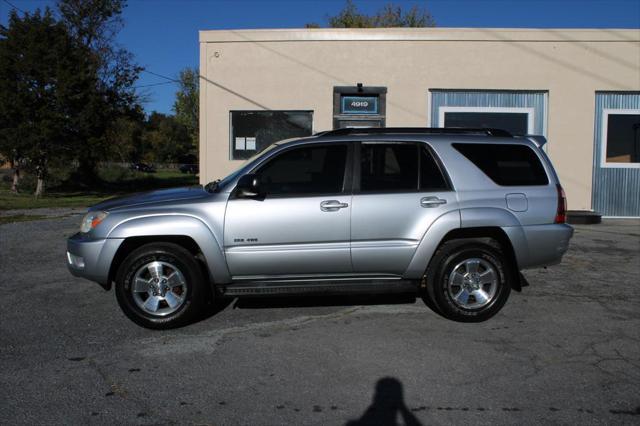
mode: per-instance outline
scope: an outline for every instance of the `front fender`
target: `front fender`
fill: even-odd
[[[196,242],[205,258],[209,272],[215,283],[226,283],[230,281],[230,276],[221,245],[212,231],[203,220],[195,216],[183,214],[149,214],[125,219],[113,227],[106,238],[112,238],[125,239],[131,237],[176,236],[188,236]]]
[[[452,230],[460,228],[461,224],[460,210],[454,210],[444,214],[436,219],[429,227],[422,238],[414,255],[410,262],[408,267],[403,277],[406,279],[421,279],[426,270],[429,262],[439,245],[444,236]]]

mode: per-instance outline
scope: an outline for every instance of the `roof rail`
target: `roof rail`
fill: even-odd
[[[339,136],[357,134],[381,134],[392,133],[396,134],[400,133],[407,134],[457,134],[480,135],[499,137],[513,137],[513,135],[507,131],[501,129],[487,128],[464,128],[452,127],[438,128],[416,127],[384,127],[380,128],[344,128],[321,132],[316,133],[315,136]]]

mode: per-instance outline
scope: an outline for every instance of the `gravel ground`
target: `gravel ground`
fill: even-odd
[[[327,425],[404,424],[640,424],[640,221],[606,221],[603,225],[578,226],[569,252],[560,266],[524,273],[532,286],[512,295],[502,313],[482,324],[460,324],[444,320],[415,299],[403,297],[304,299],[274,299],[234,301],[209,318],[182,329],[165,332],[143,330],[126,319],[117,306],[114,295],[89,282],[71,276],[65,268],[65,238],[76,230],[82,210],[53,215],[65,217],[0,226],[0,424],[243,424],[250,425],[317,424]]]

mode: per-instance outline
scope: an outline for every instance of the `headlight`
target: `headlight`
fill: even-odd
[[[87,233],[93,229],[101,223],[107,215],[107,212],[99,211],[93,211],[86,214],[83,219],[80,228],[80,233]]]

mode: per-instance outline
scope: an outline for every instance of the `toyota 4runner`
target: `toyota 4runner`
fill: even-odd
[[[502,309],[512,289],[520,290],[525,282],[520,270],[560,263],[574,231],[565,221],[566,200],[556,173],[542,147],[546,140],[540,136],[515,137],[504,131],[493,129],[384,128],[380,129],[342,129],[273,144],[224,179],[199,187],[156,191],[102,202],[89,209],[78,233],[68,239],[67,262],[72,274],[98,282],[108,290],[112,285],[124,314],[141,326],[160,329],[180,326],[194,320],[214,298],[235,296],[357,292],[416,292],[438,313],[454,321],[484,321]]]

